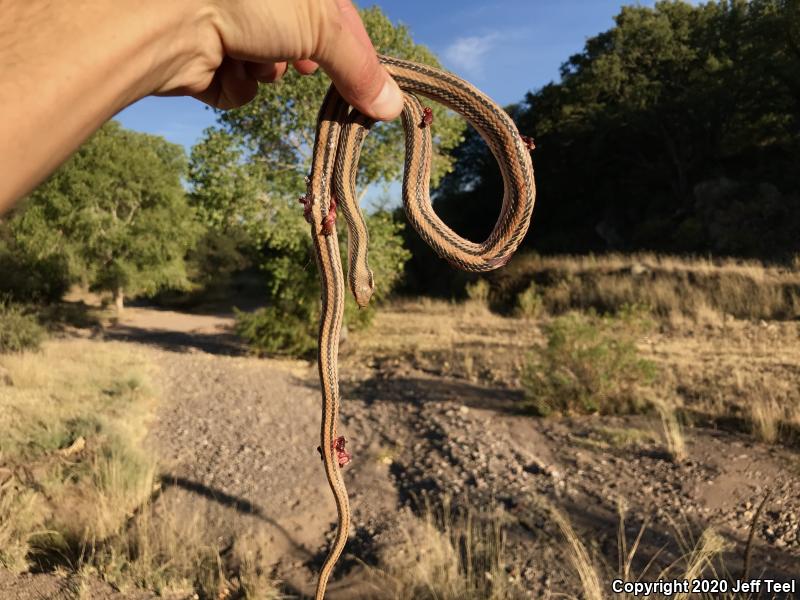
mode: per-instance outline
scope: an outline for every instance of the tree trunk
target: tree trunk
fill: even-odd
[[[114,302],[117,312],[117,316],[121,316],[124,310],[124,292],[122,287],[119,287],[114,290],[113,295]]]

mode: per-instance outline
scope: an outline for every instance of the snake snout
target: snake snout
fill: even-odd
[[[367,271],[366,277],[358,278],[358,282],[356,282],[352,291],[356,301],[359,307],[363,308],[367,306],[374,291],[374,281],[372,271]]]

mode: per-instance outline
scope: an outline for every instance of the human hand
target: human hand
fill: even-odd
[[[0,0],[0,80],[5,83],[0,88],[0,144],[14,150],[0,154],[0,211],[25,194],[69,156],[93,132],[124,107],[147,95],[192,95],[213,106],[226,109],[244,105],[256,95],[259,81],[277,81],[291,62],[300,73],[311,73],[320,65],[329,74],[341,93],[355,108],[376,119],[392,119],[401,113],[403,101],[398,87],[382,67],[351,0],[101,0],[72,0],[68,3],[54,3],[49,0]]]
[[[164,95],[189,94],[217,108],[227,109],[244,105],[255,97],[259,82],[274,82],[282,77],[290,62],[301,74],[311,74],[320,66],[329,75],[347,101],[364,113],[378,119],[393,119],[402,111],[402,94],[394,81],[382,67],[357,11],[350,0],[212,0],[203,9],[205,17],[196,31],[195,56],[184,56],[184,62],[156,91]]]

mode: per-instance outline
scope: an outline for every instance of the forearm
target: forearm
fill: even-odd
[[[188,94],[223,110],[245,104],[257,95],[258,83],[279,79],[290,59],[299,71],[310,74],[319,63],[351,105],[375,119],[397,118],[404,106],[401,91],[381,65],[351,0],[0,0],[0,214],[51,172],[110,117],[129,104],[148,94]]]
[[[45,0],[0,0],[0,181],[0,214],[64,161],[89,135],[120,110],[143,96],[161,91],[179,89],[198,78],[191,71],[216,67],[197,53],[220,44],[218,36],[213,35],[214,15],[196,0],[72,0],[68,2]]]

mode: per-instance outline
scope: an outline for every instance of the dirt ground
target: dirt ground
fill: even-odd
[[[664,562],[680,554],[673,531],[695,536],[713,524],[730,544],[728,567],[738,578],[753,513],[768,490],[770,495],[755,532],[752,572],[786,580],[800,578],[800,463],[796,449],[758,443],[745,433],[697,427],[687,428],[688,460],[670,461],[657,434],[659,426],[648,416],[538,419],[519,414],[514,370],[532,343],[542,337],[534,323],[440,304],[415,303],[382,308],[372,330],[349,336],[342,349],[342,429],[355,460],[345,470],[356,525],[328,596],[332,599],[370,598],[361,561],[372,565],[397,543],[397,528],[414,515],[404,507],[417,506],[420,498],[451,498],[456,505],[499,509],[509,516],[510,575],[535,599],[578,593],[578,582],[567,557],[570,551],[541,503],[546,500],[564,511],[588,547],[616,569],[620,502],[626,507],[627,534],[633,539],[644,521],[647,526],[635,563],[639,570],[660,550]],[[300,361],[263,360],[247,356],[230,333],[230,315],[191,315],[134,306],[105,336],[149,347],[164,395],[148,437],[161,459],[161,498],[187,519],[197,519],[225,545],[245,536],[259,540],[285,590],[295,598],[309,594],[335,528],[335,512],[317,453],[320,402],[314,364]],[[772,342],[762,326],[741,326],[740,339],[755,334],[757,343],[724,345],[725,332],[687,333],[684,340],[649,339],[651,356],[678,364],[674,373],[700,377],[701,366],[714,361],[737,365],[746,380],[751,365],[767,362],[798,380],[797,329],[779,332]],[[63,578],[53,575],[13,577],[0,571],[0,598],[73,598]],[[97,582],[90,582],[80,598],[149,598],[146,594],[124,596]]]

